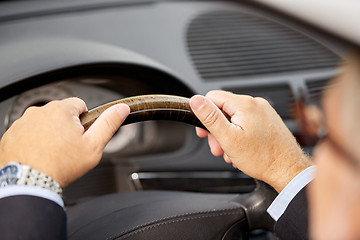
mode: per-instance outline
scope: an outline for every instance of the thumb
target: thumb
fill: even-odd
[[[90,138],[90,142],[98,147],[102,151],[115,133],[119,128],[129,114],[130,110],[129,106],[125,104],[119,104],[109,108],[103,112],[91,126],[84,134],[86,137]]]
[[[225,141],[224,137],[226,136],[226,132],[231,128],[231,124],[217,106],[207,98],[199,95],[194,95],[190,100],[190,106],[192,110],[197,117],[215,138],[219,143]]]

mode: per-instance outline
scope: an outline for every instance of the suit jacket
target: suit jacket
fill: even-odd
[[[0,199],[0,239],[5,240],[26,239],[43,240],[52,239],[50,240],[66,239],[66,215],[63,208],[51,200],[33,196],[20,195]]]
[[[283,214],[278,220],[275,224],[274,229],[276,235],[282,240],[304,240],[309,239],[308,224],[308,205],[306,193],[306,186],[294,197]]]

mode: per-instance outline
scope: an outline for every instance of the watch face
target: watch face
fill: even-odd
[[[9,164],[5,166],[0,170],[0,184],[1,188],[3,186],[15,184],[19,178],[20,174],[20,168],[18,164]]]

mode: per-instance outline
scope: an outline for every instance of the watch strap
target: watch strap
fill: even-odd
[[[22,168],[22,173],[17,183],[17,185],[23,185],[38,186],[52,191],[60,195],[61,195],[62,191],[62,190],[59,184],[54,180],[50,177],[34,169],[27,165],[19,164]]]
[[[10,162],[2,167],[0,171],[0,177],[1,185],[0,187],[4,187],[8,185],[36,186],[52,191],[59,195],[63,194],[62,193],[62,189],[59,184],[53,179],[45,174],[38,171],[34,169],[27,165],[16,162]],[[18,170],[14,170],[14,168],[17,169]],[[13,170],[9,169],[13,168]]]

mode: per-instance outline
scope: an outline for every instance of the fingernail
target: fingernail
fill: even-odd
[[[200,95],[197,95],[193,96],[190,100],[190,105],[193,110],[199,110],[204,104],[205,106],[205,101],[206,101],[204,97]]]

